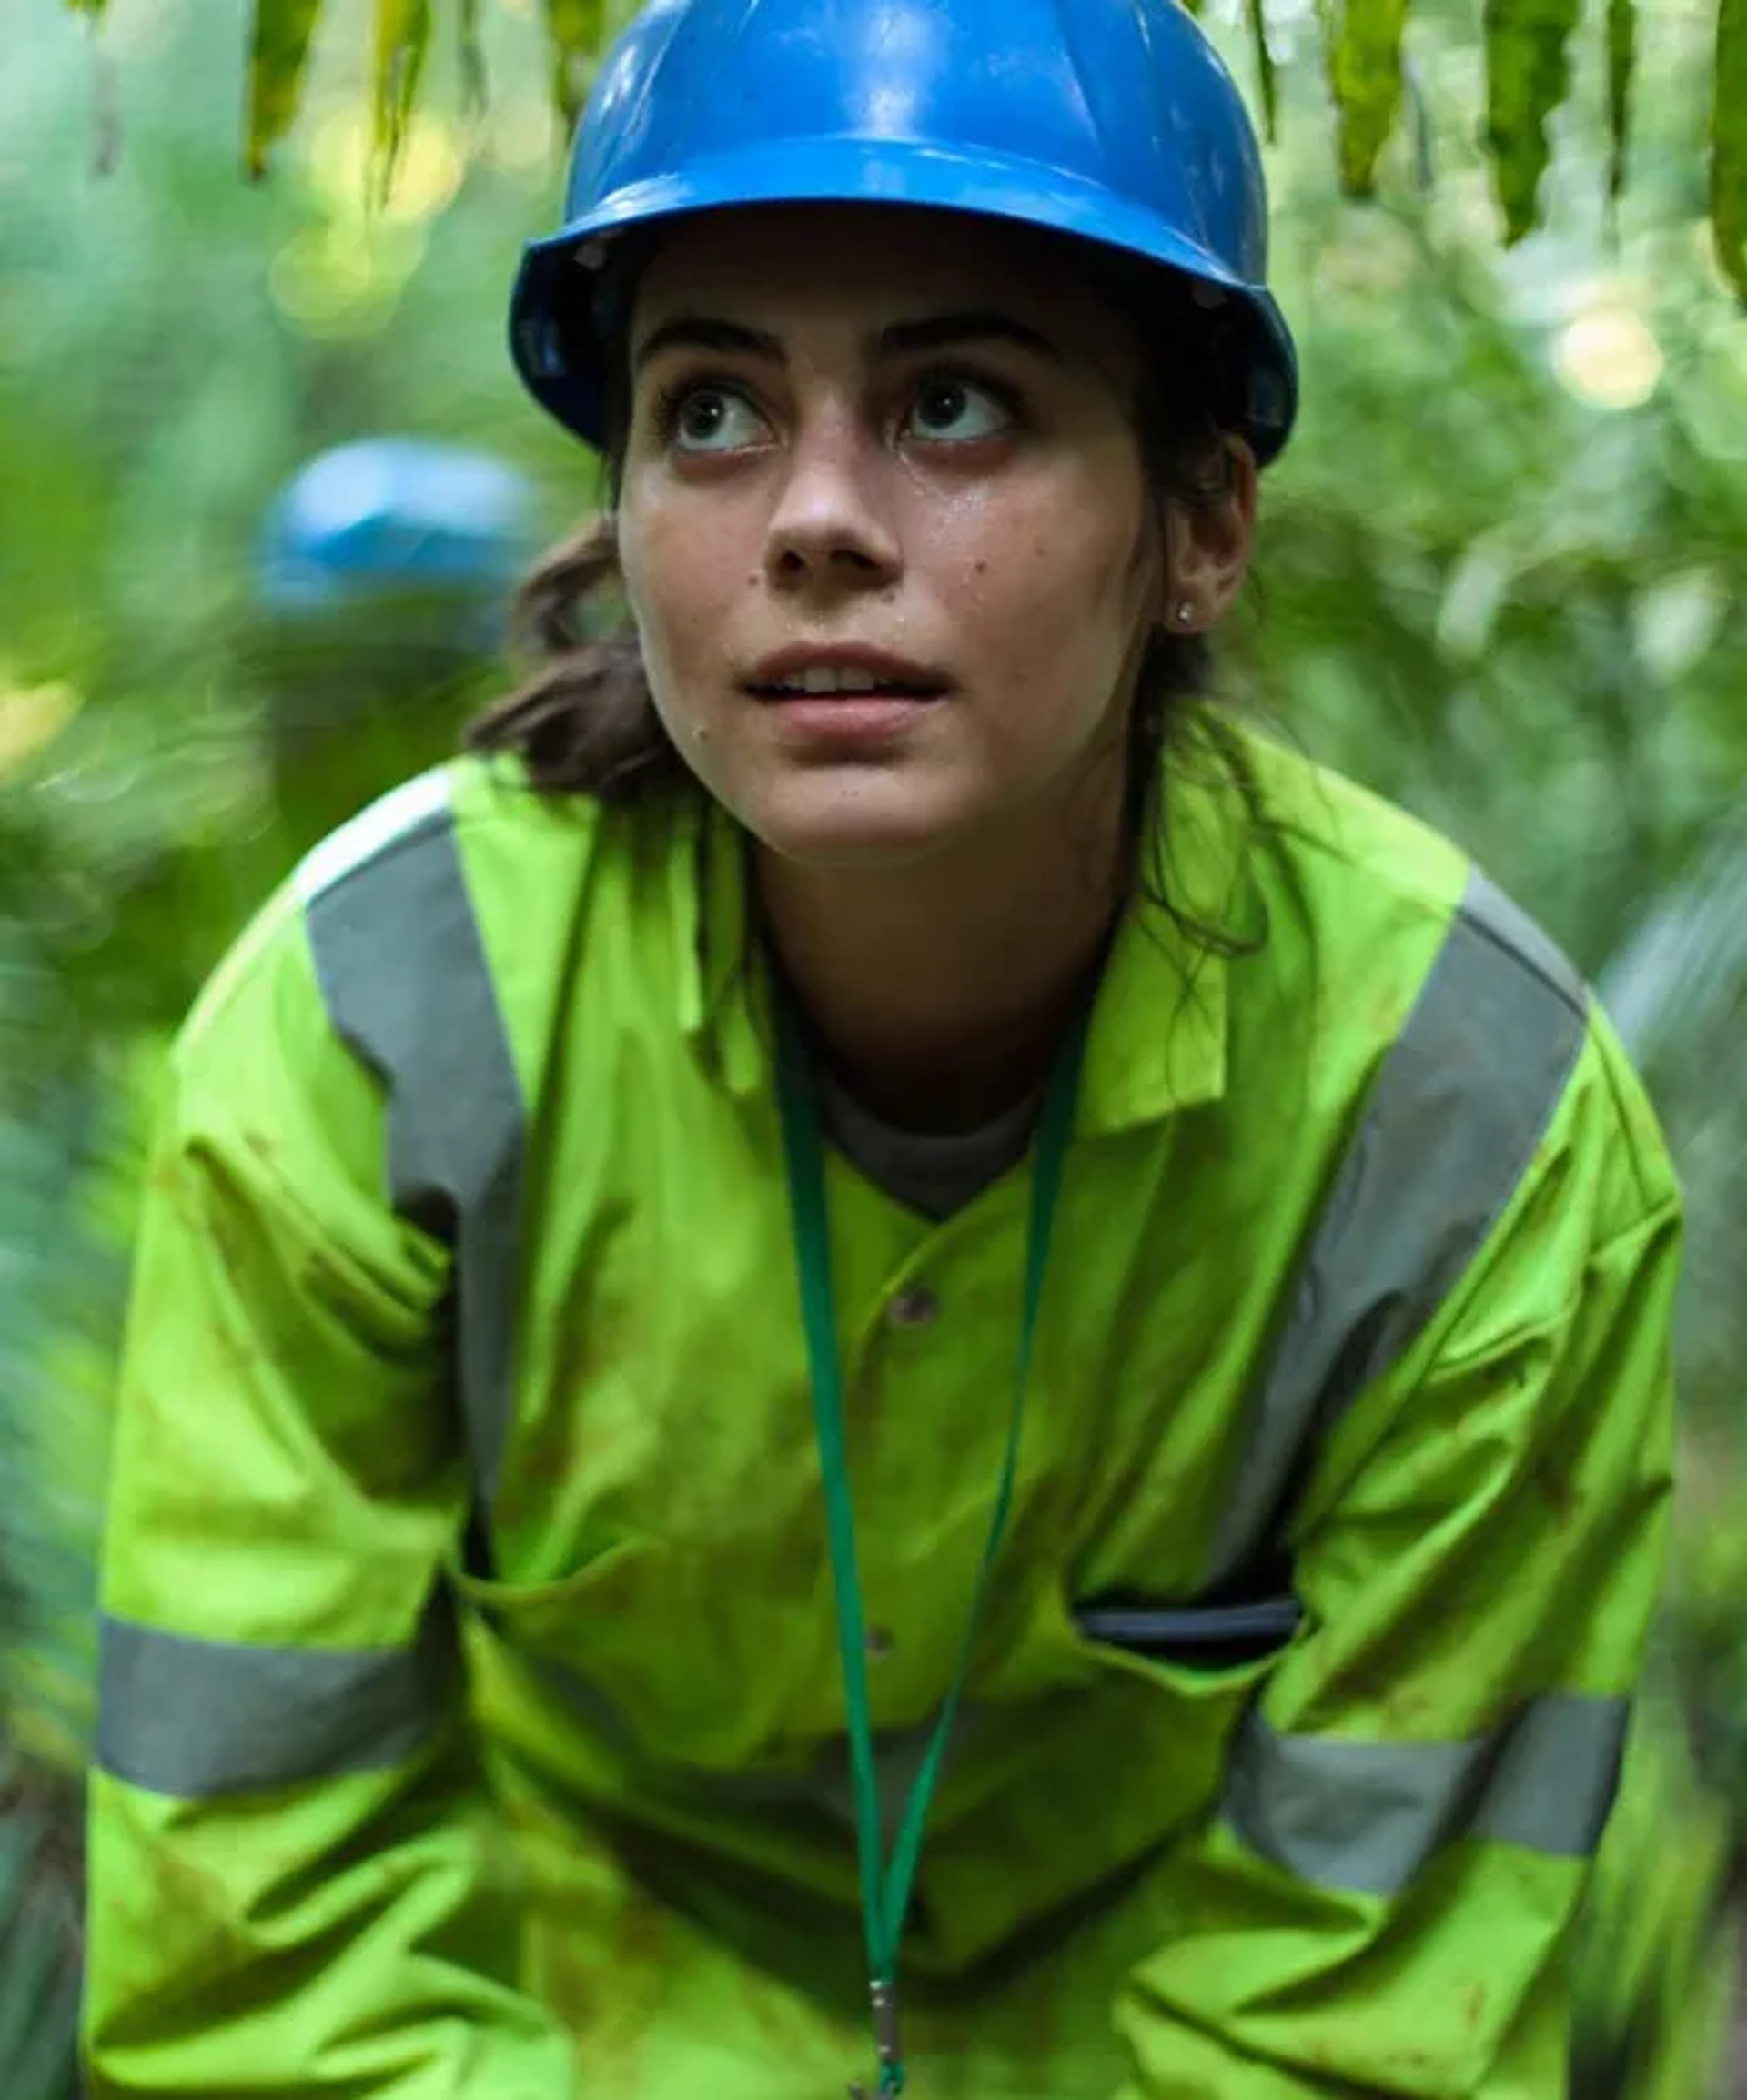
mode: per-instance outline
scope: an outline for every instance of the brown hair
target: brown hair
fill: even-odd
[[[513,638],[536,663],[526,682],[487,710],[466,732],[470,749],[518,753],[536,789],[622,803],[692,779],[654,707],[620,584],[611,508],[556,546],[529,576],[515,601]],[[1226,434],[1240,428],[1247,319],[1243,309],[1171,273],[1059,236],[1061,240],[1063,267],[1132,315],[1149,350],[1135,409],[1143,456],[1157,503],[1207,507],[1227,500],[1233,481]],[[1165,745],[1188,722],[1190,702],[1212,687],[1212,653],[1206,638],[1158,629],[1148,639],[1130,712],[1128,765],[1134,821],[1142,826]],[[611,500],[616,500],[628,437],[630,407],[622,320],[611,329],[604,453]],[[646,246],[615,259],[599,292],[577,271],[576,309],[564,325],[591,328],[601,313],[628,316],[636,275],[648,253]],[[1150,886],[1166,903],[1163,866]]]

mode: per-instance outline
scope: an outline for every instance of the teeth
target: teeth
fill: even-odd
[[[782,690],[806,693],[810,695],[842,693],[872,693],[893,688],[863,672],[818,667],[782,681]]]

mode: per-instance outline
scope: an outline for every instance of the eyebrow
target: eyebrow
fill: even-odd
[[[890,324],[871,343],[874,358],[893,358],[983,341],[1003,341],[1020,347],[1058,364],[1066,362],[1062,349],[1042,332],[995,309],[967,309]],[[681,348],[748,355],[779,365],[787,361],[779,336],[719,318],[680,315],[655,328],[635,352],[634,366],[639,371],[662,351]]]

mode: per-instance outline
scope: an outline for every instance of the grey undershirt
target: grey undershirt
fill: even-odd
[[[863,1176],[904,1205],[936,1221],[950,1216],[1019,1163],[1028,1149],[1042,1102],[1042,1088],[988,1122],[964,1133],[921,1134],[896,1129],[873,1115],[827,1073],[821,1081],[821,1118],[825,1134]]]

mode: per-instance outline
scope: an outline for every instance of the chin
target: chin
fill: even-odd
[[[947,852],[975,827],[971,811],[945,805],[942,798],[917,794],[915,781],[890,776],[864,782],[808,782],[798,792],[749,796],[733,806],[735,815],[766,849],[786,861],[823,868],[870,868],[914,865]]]

